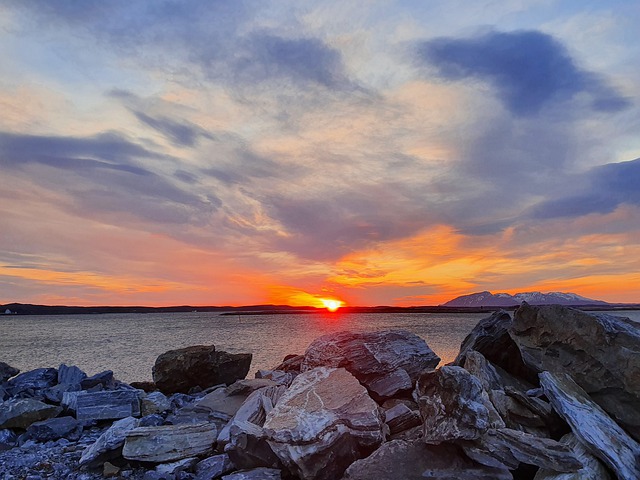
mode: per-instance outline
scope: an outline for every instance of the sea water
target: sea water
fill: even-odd
[[[42,367],[58,367],[61,363],[78,366],[90,375],[107,369],[113,370],[116,378],[127,382],[151,380],[152,367],[158,355],[169,350],[195,345],[215,345],[217,349],[233,353],[253,353],[253,358],[249,378],[256,370],[274,368],[287,354],[302,354],[314,339],[325,334],[344,330],[371,331],[386,329],[404,329],[419,335],[446,364],[454,359],[464,338],[487,313],[465,314],[416,313],[388,314],[378,313],[362,314],[338,313],[251,315],[221,315],[217,313],[88,314],[82,315],[32,316],[0,315],[0,360],[24,371]],[[616,314],[640,320],[640,311],[624,311]]]

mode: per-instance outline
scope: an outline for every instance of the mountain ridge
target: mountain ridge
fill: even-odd
[[[443,306],[450,307],[508,307],[518,305],[523,302],[527,302],[531,305],[540,305],[555,304],[575,306],[596,305],[603,306],[610,304],[604,301],[592,299],[578,295],[574,293],[556,292],[552,292],[544,293],[535,291],[533,292],[523,292],[514,294],[502,293],[498,293],[494,294],[488,291],[482,291],[457,297],[443,304]]]

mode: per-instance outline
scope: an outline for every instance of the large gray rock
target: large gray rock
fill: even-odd
[[[572,431],[591,453],[614,471],[620,480],[640,479],[640,445],[634,440],[601,409],[569,375],[543,372],[540,376],[541,385],[554,408],[571,427]]]
[[[434,444],[461,439],[469,440],[478,438],[491,427],[503,427],[504,424],[490,402],[487,394],[483,389],[479,380],[464,369],[456,366],[444,366],[439,369],[423,373],[416,386],[415,394],[424,424],[424,442]]]
[[[209,480],[217,478],[236,469],[235,466],[227,454],[219,454],[206,458],[195,465],[195,471],[196,475],[194,480]]]
[[[76,366],[68,366],[65,364],[61,364],[58,369],[58,376],[57,378],[58,384],[72,385],[76,385],[80,386],[82,381],[87,378],[87,374],[78,367]]]
[[[137,390],[104,390],[106,391],[89,392],[85,391],[77,392],[67,392],[63,394],[63,405],[71,411],[75,413],[77,419],[81,421],[106,420],[120,419],[131,416],[140,417],[140,402]]]
[[[29,391],[35,392],[49,388],[57,384],[58,373],[55,368],[41,368],[22,373],[10,379],[7,383],[6,387],[11,396],[16,396]]]
[[[138,426],[138,419],[131,417],[127,417],[114,422],[97,440],[82,453],[79,463],[82,466],[96,467],[111,459],[119,457],[126,438],[126,434]]]
[[[85,378],[81,382],[81,388],[84,390],[88,390],[99,386],[104,389],[110,389],[115,388],[116,384],[114,377],[113,371],[109,370],[106,370]]]
[[[611,476],[604,466],[592,455],[588,452],[584,446],[572,432],[562,437],[560,442],[568,446],[583,466],[575,472],[566,473],[561,473],[540,467],[533,480],[611,480]]]
[[[310,480],[325,480],[339,478],[347,467],[354,461],[367,455],[384,440],[383,421],[377,405],[369,396],[366,389],[344,368],[319,367],[300,374],[268,414],[264,427],[270,446],[283,463],[297,476]]]
[[[31,398],[25,398],[23,399],[11,399],[0,404],[0,429],[11,428],[26,429],[33,423],[55,417],[62,412],[62,408],[57,406],[50,405]]]
[[[411,390],[422,370],[434,368],[441,360],[428,346],[424,340],[412,333],[401,330],[384,331],[359,333],[346,331],[325,335],[315,340],[307,349],[301,367],[303,372],[320,366],[336,368],[341,367],[346,369],[362,383],[377,400],[392,397],[399,392]]]
[[[543,438],[513,429],[505,428],[501,429],[491,429],[474,442],[461,442],[466,455],[479,462],[494,467],[498,462],[512,469],[516,469],[522,463],[548,469],[559,472],[574,472],[580,469],[582,465],[569,446],[548,438]]]
[[[27,429],[27,436],[31,439],[38,442],[44,442],[66,438],[70,440],[78,440],[82,432],[82,426],[75,418],[68,416],[64,416],[36,422],[30,425]]]
[[[169,411],[171,408],[171,402],[163,393],[159,391],[144,394],[141,399],[141,415],[144,416],[163,413]]]
[[[589,313],[559,305],[543,306],[530,306],[524,303],[516,312],[511,333],[520,348],[524,361],[538,372],[546,371],[569,374],[582,389],[633,436],[640,441],[640,330],[637,323],[622,317],[616,317],[601,313]]]
[[[428,445],[420,441],[393,440],[385,443],[369,457],[354,462],[346,471],[343,480],[423,480],[427,479],[436,480],[444,479],[451,480],[509,480],[513,477],[505,466],[488,466],[474,462],[468,458],[457,448],[453,445],[448,444],[436,445]]]
[[[228,385],[239,379],[245,378],[249,370],[252,358],[250,353],[233,354],[222,351],[216,351],[215,346],[193,346],[166,352],[162,354],[157,358],[152,371],[155,384],[159,389],[165,393],[187,392],[194,387],[199,387],[203,389],[223,383]]]
[[[127,432],[122,454],[125,459],[145,462],[160,463],[172,462],[191,457],[205,456],[212,453],[217,437],[217,430],[214,423],[200,423],[198,424],[166,425],[154,427],[138,427]]]
[[[4,382],[10,378],[14,376],[19,374],[20,370],[11,366],[4,362],[0,362],[0,383]]]
[[[229,456],[232,462],[240,469],[249,469],[261,467],[274,468],[281,468],[282,464],[278,456],[276,455],[268,442],[268,438],[263,428],[250,422],[236,420],[230,427],[229,442],[225,445],[224,450]]]
[[[537,384],[537,373],[523,362],[518,346],[511,337],[509,333],[512,323],[511,316],[506,311],[500,310],[481,320],[477,324],[462,342],[459,354],[451,364],[458,366],[464,366],[468,352],[475,351],[479,352],[493,364],[498,366],[515,376]]]

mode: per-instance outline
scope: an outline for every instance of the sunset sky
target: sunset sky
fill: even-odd
[[[614,302],[640,302],[640,3],[636,1],[539,0],[487,1],[260,1],[0,0],[0,302],[90,305],[224,305],[263,304],[319,305],[319,298],[335,298],[352,305],[435,305],[471,292],[563,291]]]

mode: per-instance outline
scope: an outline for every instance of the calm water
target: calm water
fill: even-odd
[[[328,333],[343,330],[368,331],[384,329],[405,329],[421,336],[442,359],[443,363],[453,360],[463,339],[485,314],[315,314],[236,316],[221,316],[216,313],[192,313],[76,315],[50,316],[0,316],[0,360],[24,371],[41,367],[56,367],[61,363],[78,366],[90,374],[111,368],[117,378],[127,382],[151,380],[151,369],[158,355],[168,350],[194,345],[215,345],[217,349],[234,353],[249,352],[253,354],[250,378],[257,369],[274,367],[288,354],[301,354],[315,338]],[[640,321],[640,311],[617,313]]]

